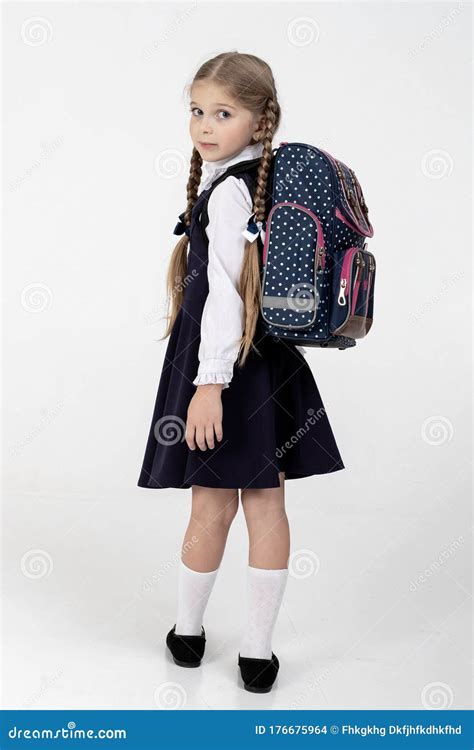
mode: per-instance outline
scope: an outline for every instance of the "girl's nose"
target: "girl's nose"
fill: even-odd
[[[203,121],[203,133],[207,135],[208,134],[212,134],[212,128],[210,122],[211,121]]]

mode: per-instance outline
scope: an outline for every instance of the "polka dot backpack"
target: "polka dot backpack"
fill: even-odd
[[[360,184],[353,170],[325,151],[308,144],[282,141],[273,153],[268,183],[270,187],[266,221],[255,223],[253,213],[243,234],[251,241],[258,236],[263,240],[262,263],[261,325],[267,334],[306,346],[334,347],[345,349],[356,345],[356,340],[366,336],[373,323],[374,291],[376,263],[374,255],[367,249],[366,238],[374,236]]]

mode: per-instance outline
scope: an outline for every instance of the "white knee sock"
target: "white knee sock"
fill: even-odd
[[[247,566],[247,622],[243,637],[241,641],[240,655],[244,657],[270,659],[272,654],[272,634],[283,597],[288,575],[288,568],[280,569],[266,569]]]
[[[195,571],[185,565],[181,558],[178,579],[178,606],[175,633],[183,635],[200,635],[204,612],[219,569],[208,572]]]

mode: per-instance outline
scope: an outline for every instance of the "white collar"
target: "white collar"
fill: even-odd
[[[238,153],[232,157],[228,157],[224,159],[213,161],[214,162],[203,160],[202,173],[200,184],[198,188],[198,194],[208,187],[231,166],[242,161],[249,160],[261,157],[263,150],[263,142],[258,142],[249,144]]]

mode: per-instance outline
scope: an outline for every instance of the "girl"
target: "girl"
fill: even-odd
[[[269,692],[279,669],[279,661],[272,649],[272,636],[287,580],[290,539],[283,481],[345,469],[315,381],[301,349],[292,343],[263,335],[259,322],[262,240],[245,238],[250,220],[263,221],[269,209],[267,180],[272,158],[272,141],[280,121],[280,109],[271,68],[257,56],[235,52],[218,54],[200,67],[190,87],[190,134],[193,144],[187,188],[187,205],[173,233],[183,235],[172,253],[167,283],[171,306],[166,334],[169,338],[138,487],[151,488],[192,488],[192,508],[180,559],[176,623],[165,638],[176,665],[199,667],[207,641],[202,618],[222,560],[230,526],[239,508],[239,488],[249,536],[246,623],[237,660],[246,690]]]

